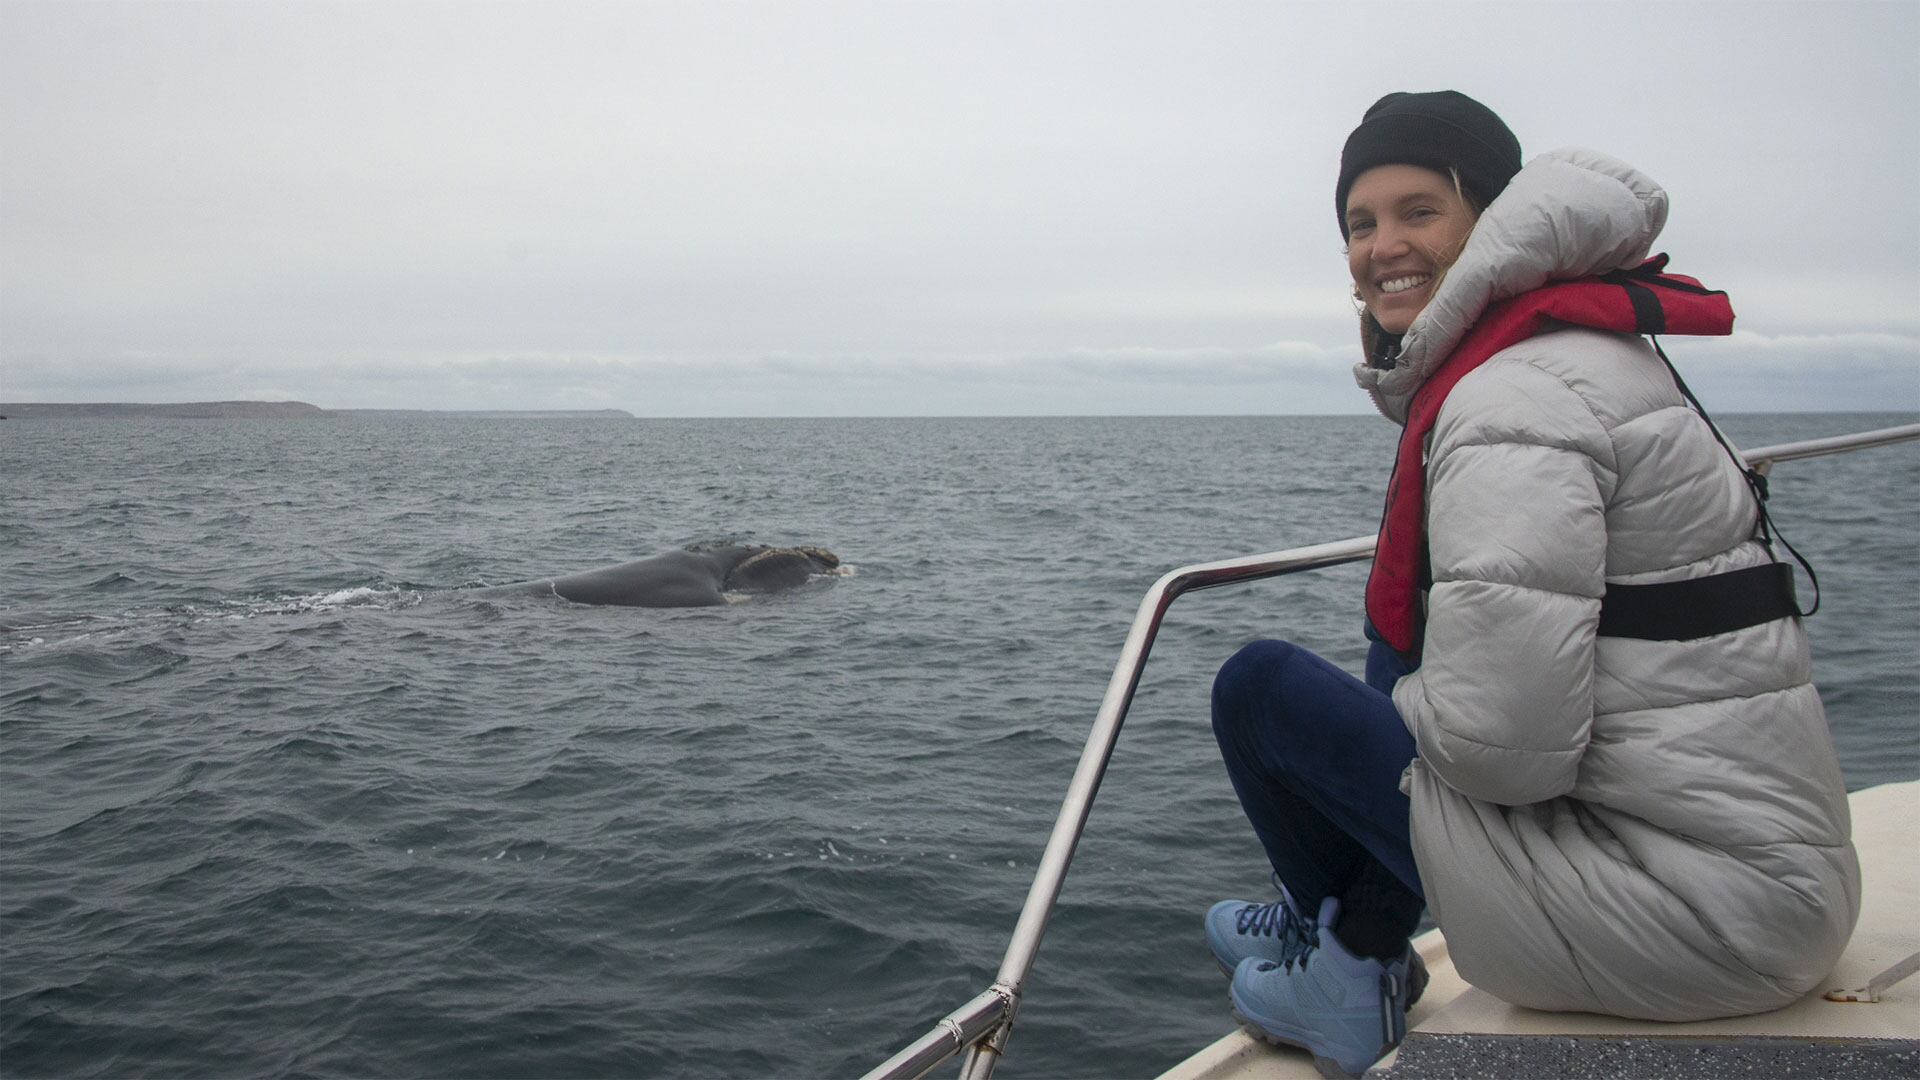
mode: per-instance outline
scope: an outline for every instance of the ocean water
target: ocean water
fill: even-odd
[[[1395,429],[1374,417],[1174,419],[6,421],[0,435],[0,1074],[41,1075],[839,1076],[863,1072],[990,983],[1135,605],[1170,566],[1363,534],[1373,529]],[[1161,636],[1035,970],[1002,1076],[1149,1076],[1232,1026],[1197,920],[1214,898],[1266,895],[1262,858],[1219,766],[1205,715],[1211,671],[1246,639],[1289,636],[1358,669],[1362,566],[1202,593],[1179,602]],[[1778,521],[1822,573],[1816,672],[1851,786],[1920,776],[1920,611],[1920,445],[1780,465],[1773,480]],[[545,576],[718,540],[821,544],[842,555],[852,573],[725,608],[652,611],[462,597],[461,587]],[[1749,447],[1912,421],[1912,415],[1726,417],[1734,438]]]

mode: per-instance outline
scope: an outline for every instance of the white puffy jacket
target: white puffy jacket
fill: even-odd
[[[1392,698],[1419,744],[1410,775],[1413,845],[1429,903],[1465,979],[1517,1005],[1664,1020],[1692,1020],[1765,1011],[1798,999],[1829,973],[1857,919],[1859,884],[1843,782],[1811,674],[1807,635],[1793,618],[1693,641],[1669,642],[1595,636],[1606,585],[1682,580],[1765,563],[1770,556],[1754,538],[1755,505],[1743,478],[1647,344],[1637,336],[1564,326],[1508,348],[1465,377],[1449,395],[1429,440],[1427,525],[1432,571],[1421,669],[1398,682]],[[1602,154],[1566,149],[1532,160],[1486,210],[1434,298],[1409,330],[1393,370],[1355,369],[1386,415],[1402,423],[1411,394],[1490,303],[1553,281],[1639,264],[1666,218],[1666,195],[1646,176]]]

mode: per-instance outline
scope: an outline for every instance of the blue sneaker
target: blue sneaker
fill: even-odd
[[[1322,1067],[1335,1066],[1346,1076],[1358,1076],[1405,1037],[1405,1011],[1417,994],[1410,984],[1415,974],[1426,975],[1411,947],[1396,961],[1386,962],[1351,954],[1328,927],[1338,924],[1338,899],[1330,896],[1322,903],[1313,940],[1291,959],[1282,961],[1248,958],[1236,966],[1229,992],[1235,1017],[1268,1041],[1307,1049]]]
[[[1318,926],[1314,920],[1301,915],[1287,890],[1275,874],[1273,881],[1281,896],[1280,900],[1266,904],[1237,900],[1221,901],[1211,907],[1204,920],[1207,942],[1223,973],[1231,975],[1242,960],[1249,958],[1285,963],[1295,960],[1316,936]]]

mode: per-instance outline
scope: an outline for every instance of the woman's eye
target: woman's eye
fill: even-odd
[[[1373,227],[1373,222],[1369,219],[1362,219],[1349,222],[1349,232],[1350,236],[1356,236],[1371,231]]]

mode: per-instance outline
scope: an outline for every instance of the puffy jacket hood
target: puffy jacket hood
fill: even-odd
[[[1647,257],[1666,220],[1668,204],[1664,190],[1651,178],[1619,160],[1594,151],[1568,147],[1542,155],[1527,164],[1479,218],[1462,251],[1431,300],[1404,335],[1396,365],[1382,370],[1363,361],[1354,368],[1357,382],[1372,395],[1382,414],[1404,424],[1412,395],[1491,304],[1556,281],[1636,266]]]

